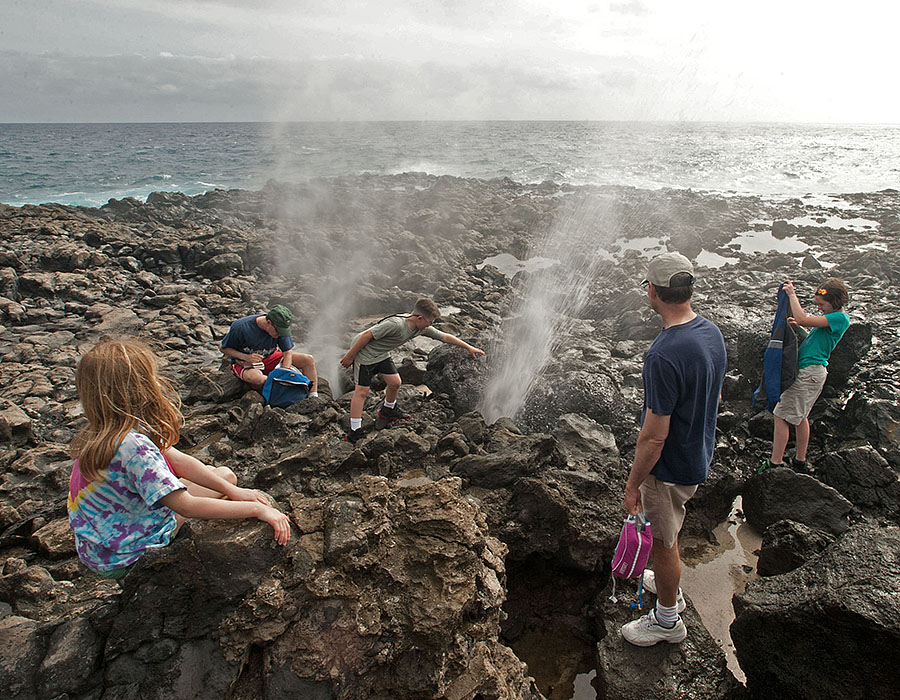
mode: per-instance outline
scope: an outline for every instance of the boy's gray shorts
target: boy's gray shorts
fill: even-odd
[[[782,394],[780,399],[773,411],[774,415],[793,425],[798,425],[808,416],[815,402],[821,393],[827,376],[827,368],[822,365],[810,365],[800,370],[794,383]]]

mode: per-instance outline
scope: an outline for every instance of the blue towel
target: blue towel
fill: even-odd
[[[767,410],[771,412],[779,401],[781,394],[795,382],[798,371],[798,346],[796,334],[786,320],[791,314],[790,302],[782,284],[777,293],[777,307],[768,344],[763,356],[763,374],[761,384],[753,393],[752,403],[755,407],[765,401]]]

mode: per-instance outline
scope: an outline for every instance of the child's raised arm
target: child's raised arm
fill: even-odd
[[[829,327],[828,320],[823,316],[807,314],[803,309],[800,303],[793,285],[791,281],[785,281],[783,285],[783,289],[787,295],[791,306],[794,322],[800,326],[809,327]]]

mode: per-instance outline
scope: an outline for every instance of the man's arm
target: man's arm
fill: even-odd
[[[654,414],[651,410],[647,409],[644,420],[637,442],[634,459],[625,488],[624,508],[630,514],[635,514],[642,509],[639,487],[650,473],[660,456],[669,431],[671,416]]]
[[[454,345],[461,347],[470,353],[471,357],[474,358],[480,355],[485,355],[484,351],[467,343],[459,338],[448,333],[445,333],[442,339],[442,342]]]
[[[352,364],[356,356],[367,343],[374,339],[372,331],[368,330],[361,334],[341,360],[341,365],[345,367],[350,367]]]

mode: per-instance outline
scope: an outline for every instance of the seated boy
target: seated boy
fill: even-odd
[[[430,298],[419,298],[409,316],[396,315],[384,319],[369,329],[356,336],[349,350],[341,360],[342,367],[353,367],[353,376],[355,387],[350,408],[350,430],[346,438],[351,443],[357,442],[364,434],[362,427],[362,411],[369,392],[372,378],[378,373],[386,383],[384,402],[377,413],[379,428],[391,421],[411,418],[396,406],[396,400],[402,381],[390,355],[391,351],[419,334],[466,349],[474,358],[485,353],[480,349],[472,346],[450,334],[441,332],[430,325],[441,316],[438,307]]]
[[[317,397],[317,373],[312,355],[292,352],[293,344],[290,335],[290,328],[293,318],[292,312],[286,306],[279,304],[274,306],[265,314],[256,314],[243,317],[233,322],[221,343],[221,351],[231,359],[232,372],[240,379],[258,390],[262,388],[269,372],[279,365],[284,368],[297,367],[310,381],[309,397]]]

